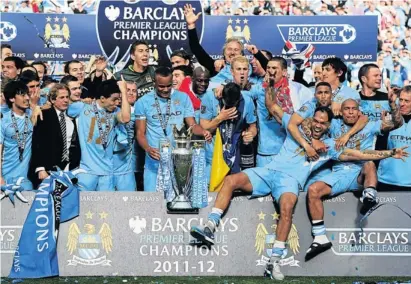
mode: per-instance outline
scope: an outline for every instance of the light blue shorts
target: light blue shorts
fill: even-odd
[[[129,172],[131,173],[119,174],[114,175],[114,185],[117,191],[136,191],[136,182],[134,172]]]
[[[267,165],[273,160],[276,155],[263,155],[257,154],[256,159],[256,166],[259,167],[263,167]]]
[[[114,186],[114,176],[112,175],[96,175],[84,173],[80,173],[79,175],[78,173],[78,182],[80,186],[80,190],[89,191],[115,191]]]
[[[300,185],[296,179],[284,173],[263,167],[258,167],[254,168],[247,169],[243,171],[248,177],[251,183],[253,188],[252,197],[258,197],[265,196],[271,193],[273,197],[278,203],[282,194],[287,193],[292,193],[298,196],[300,188]]]
[[[362,185],[358,184],[357,179],[361,172],[361,169],[355,168],[350,168],[346,169],[342,169],[337,171],[333,171],[328,175],[318,180],[323,182],[327,184],[331,187],[331,192],[330,196],[338,195],[339,194],[350,191],[354,191],[362,189]]]
[[[308,187],[312,184],[331,174],[332,173],[331,169],[331,165],[328,163],[325,164],[318,169],[311,173],[304,186],[304,190],[305,192],[308,191]]]

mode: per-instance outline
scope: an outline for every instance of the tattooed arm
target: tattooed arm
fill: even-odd
[[[385,159],[391,157],[397,159],[402,159],[404,162],[404,158],[408,157],[409,153],[404,150],[409,146],[404,146],[406,147],[397,148],[390,150],[384,150],[380,151],[374,150],[363,150],[345,149],[339,157],[339,161],[367,161],[380,160]]]
[[[276,103],[277,90],[271,85],[266,88],[265,95],[265,103],[268,111],[271,116],[272,116],[281,124],[282,119],[284,112],[280,106]]]
[[[382,118],[381,131],[384,132],[388,132],[392,130],[396,129],[402,126],[403,122],[402,116],[401,116],[399,107],[398,106],[396,102],[398,96],[397,93],[398,89],[397,88],[393,88],[389,90],[388,95],[389,104],[391,109],[391,118],[389,115],[387,118],[387,112],[382,112]]]
[[[300,124],[301,126],[303,131],[307,137],[311,139],[311,120],[312,119],[308,118],[304,120],[299,114],[295,113],[291,116],[291,118],[287,128],[289,132],[298,143],[304,148],[306,155],[307,156],[309,160],[316,160],[319,158],[319,154],[317,152],[303,136],[298,127]]]

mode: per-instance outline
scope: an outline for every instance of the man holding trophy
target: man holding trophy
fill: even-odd
[[[204,137],[206,141],[210,141],[212,137],[209,131],[205,130],[195,122],[193,106],[188,96],[184,93],[172,89],[172,76],[171,69],[164,67],[159,67],[155,72],[155,89],[137,101],[135,108],[136,124],[136,139],[146,153],[144,177],[144,191],[151,192],[157,191],[157,188],[163,186],[163,182],[158,176],[160,161],[163,153],[169,151],[171,147],[180,146],[176,143],[182,144],[179,138],[185,137],[189,135],[184,132],[183,128],[186,124],[189,132],[193,134]],[[172,170],[171,165],[170,168],[164,170]]]

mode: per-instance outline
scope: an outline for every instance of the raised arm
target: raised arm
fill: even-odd
[[[255,58],[259,61],[263,69],[266,70],[266,68],[268,64],[269,61],[259,49],[254,45],[248,45],[248,44],[245,46],[249,52],[253,54]]]
[[[402,126],[403,122],[403,120],[401,115],[400,110],[396,102],[397,101],[399,88],[390,88],[388,92],[388,98],[391,111],[391,117],[387,117],[387,113],[386,112],[382,112],[382,118],[381,131],[384,132],[388,132],[394,129],[396,129]]]
[[[126,82],[123,77],[122,75],[121,77],[121,81],[118,81],[117,83],[120,89],[121,93],[122,100],[121,101],[121,108],[120,112],[117,113],[117,118],[118,122],[123,123],[128,123],[131,119],[131,107],[127,99],[127,87]]]
[[[218,72],[215,71],[214,65],[214,61],[209,55],[203,48],[200,44],[195,26],[195,22],[200,18],[201,12],[195,14],[191,5],[192,4],[187,4],[184,6],[184,10],[185,18],[187,23],[189,44],[191,50],[196,57],[199,63],[203,66],[208,69],[210,73],[210,77],[215,76]]]
[[[273,116],[277,121],[277,122],[281,124],[284,112],[280,106],[276,103],[277,90],[270,84],[271,85],[266,88],[265,95],[265,101],[266,107],[271,116]]]

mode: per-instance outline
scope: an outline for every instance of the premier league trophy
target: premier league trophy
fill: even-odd
[[[167,212],[171,214],[185,213],[188,214],[198,214],[198,206],[194,205],[196,204],[195,199],[196,199],[203,194],[196,191],[201,191],[202,186],[199,186],[198,178],[202,179],[201,180],[200,184],[203,185],[202,182],[206,183],[206,179],[201,178],[206,174],[198,170],[197,160],[195,155],[202,149],[204,148],[204,140],[191,140],[191,131],[184,126],[179,130],[176,125],[173,125],[174,147],[170,147],[170,143],[164,141],[160,142],[160,153],[166,153],[167,150],[171,157],[169,160],[169,174],[167,174],[170,178],[168,182],[166,178],[163,179],[165,195],[167,201]],[[194,172],[199,173],[195,176]],[[205,190],[207,187],[205,184]]]

